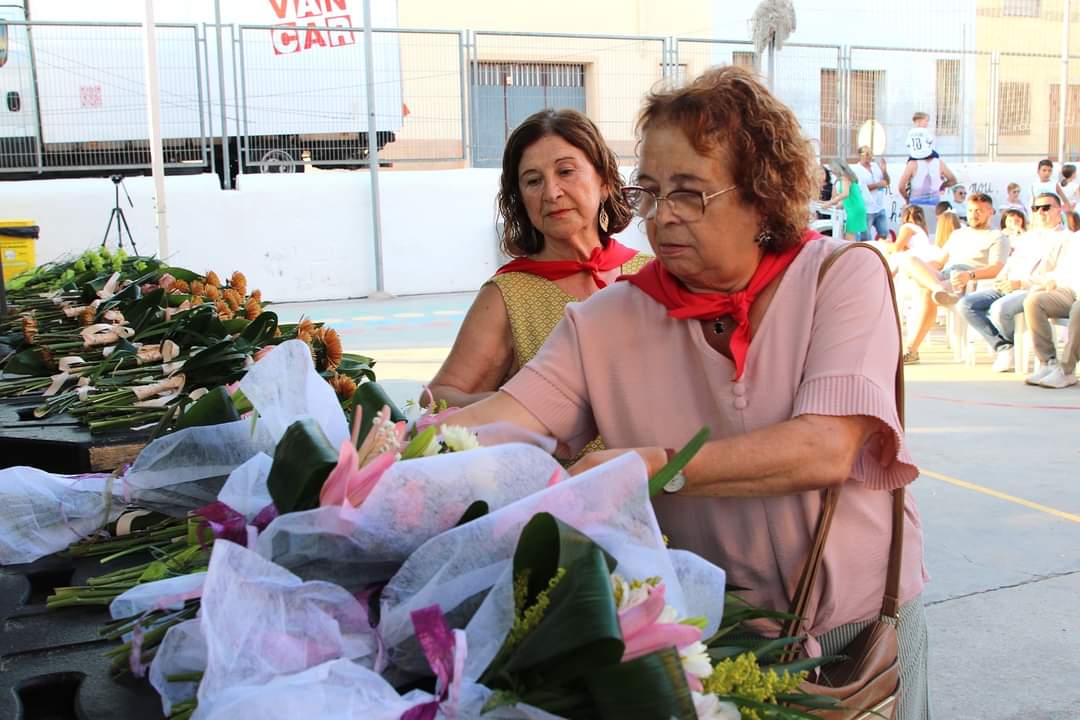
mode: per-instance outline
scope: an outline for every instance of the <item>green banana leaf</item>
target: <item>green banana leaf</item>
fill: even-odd
[[[374,419],[385,405],[391,410],[390,417],[391,421],[398,422],[406,420],[405,416],[393,402],[382,387],[377,382],[366,382],[359,385],[352,399],[353,413],[360,411],[363,413],[358,436],[362,441],[366,437],[372,426]],[[353,416],[349,417],[351,426]]]
[[[317,508],[322,485],[338,460],[338,454],[317,422],[309,417],[295,422],[287,428],[277,445],[267,482],[268,489],[279,514]]]
[[[215,425],[239,420],[240,417],[227,390],[222,385],[214,388],[186,409],[174,426],[174,430],[179,430],[191,427]]]
[[[641,657],[629,662],[598,668],[586,676],[586,683],[599,718],[613,720],[625,718],[657,718],[685,720],[696,720],[697,716],[691,694],[677,649],[669,648]]]
[[[182,267],[168,266],[159,268],[156,274],[158,278],[167,273],[178,279],[189,283],[195,280],[201,281],[205,280],[204,276],[200,275]]]
[[[52,375],[56,369],[46,357],[45,352],[42,348],[32,347],[14,354],[8,358],[4,367],[5,373],[19,375],[36,376],[40,377]]]
[[[548,688],[577,679],[596,667],[618,663],[624,648],[618,623],[610,577],[616,561],[588,537],[548,513],[537,513],[523,529],[516,548],[513,563],[514,578],[528,576],[524,607],[531,607],[562,567],[566,574],[548,594],[550,603],[539,622],[515,647],[504,647],[485,673],[482,681],[493,689]],[[508,688],[504,682],[507,677],[515,678]]]

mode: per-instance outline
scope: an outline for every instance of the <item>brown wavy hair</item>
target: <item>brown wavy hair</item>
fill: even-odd
[[[497,208],[504,225],[501,236],[501,249],[508,256],[519,257],[537,254],[543,250],[545,242],[543,235],[535,229],[528,217],[519,189],[518,169],[522,155],[527,148],[544,137],[555,135],[582,151],[594,168],[609,191],[609,197],[602,203],[609,216],[609,230],[600,232],[602,245],[606,246],[610,236],[626,228],[634,214],[622,194],[623,181],[618,169],[617,157],[604,141],[597,126],[582,113],[571,109],[545,109],[528,117],[511,134],[504,149]]]
[[[809,216],[809,204],[819,191],[814,178],[816,167],[812,146],[804,135],[792,110],[776,98],[754,74],[740,67],[726,66],[707,70],[687,86],[653,91],[648,95],[637,122],[639,138],[651,126],[670,123],[684,131],[695,150],[704,155],[719,151],[729,163],[741,201],[755,208],[762,218],[762,229],[773,237],[764,247],[771,252],[779,252],[798,242],[806,228]]]

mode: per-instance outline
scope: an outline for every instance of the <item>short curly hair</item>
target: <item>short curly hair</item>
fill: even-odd
[[[773,237],[764,247],[771,252],[779,252],[799,242],[808,224],[811,200],[817,196],[818,188],[814,178],[816,163],[811,143],[804,135],[792,110],[775,97],[755,75],[741,67],[725,66],[707,70],[687,86],[653,91],[647,97],[637,122],[639,138],[651,127],[669,123],[681,129],[699,153],[721,152],[728,161],[742,201],[756,209],[763,219],[761,228]]]
[[[602,245],[606,246],[610,235],[620,232],[628,226],[633,216],[633,210],[623,197],[622,188],[624,184],[619,171],[617,157],[604,141],[598,128],[587,116],[573,109],[544,109],[526,118],[511,134],[504,149],[497,206],[503,225],[501,236],[501,249],[508,256],[519,257],[537,254],[544,249],[544,236],[534,230],[519,191],[518,170],[522,155],[528,147],[544,137],[555,135],[582,151],[609,190],[609,198],[602,203],[609,217],[607,232],[600,231]]]

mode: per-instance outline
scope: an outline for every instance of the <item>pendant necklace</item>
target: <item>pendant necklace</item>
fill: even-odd
[[[723,318],[716,318],[713,322],[713,330],[714,334],[718,335],[722,335],[726,329],[724,323]]]

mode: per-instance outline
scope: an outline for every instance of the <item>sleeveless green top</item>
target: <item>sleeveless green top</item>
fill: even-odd
[[[848,179],[844,178],[837,182],[842,182],[843,186],[849,188],[848,194],[843,203],[845,214],[845,233],[859,233],[864,231],[868,228],[866,208],[859,183],[851,183]]]
[[[501,292],[510,323],[514,351],[518,369],[522,368],[534,357],[565,314],[565,308],[568,303],[581,301],[562,290],[555,282],[529,273],[512,272],[493,276],[488,282],[494,284]],[[649,255],[639,253],[620,267],[621,274],[634,274],[654,258]],[[580,456],[604,448],[602,441],[598,436],[584,448]]]

